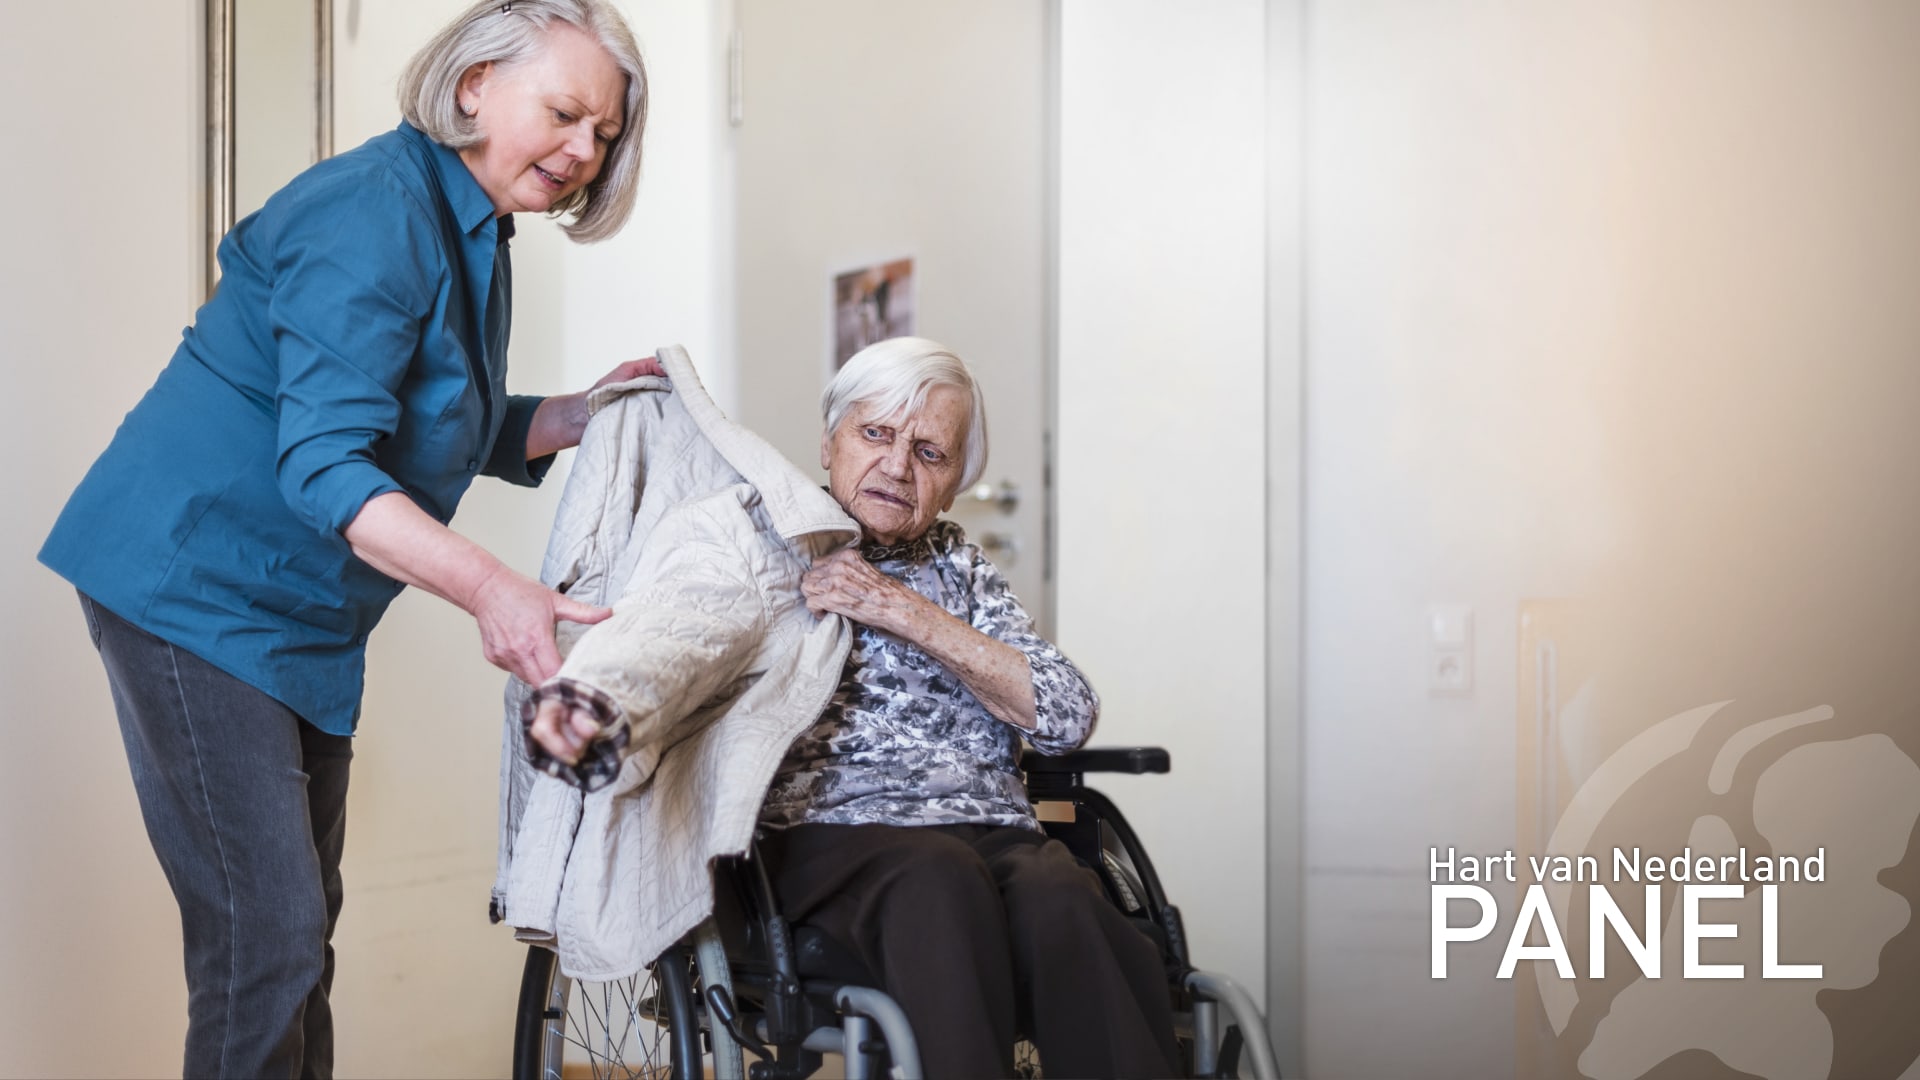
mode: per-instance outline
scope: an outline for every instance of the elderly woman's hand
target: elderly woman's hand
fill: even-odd
[[[986,709],[997,718],[1031,732],[1037,724],[1031,665],[1022,652],[977,630],[902,583],[875,569],[856,550],[848,547],[817,560],[801,581],[808,608],[817,613],[831,612],[891,634],[918,647],[961,679]]]
[[[549,698],[541,702],[528,729],[529,736],[554,758],[570,766],[577,764],[587,744],[600,730],[600,723],[591,709],[568,705],[557,699]]]
[[[801,586],[808,608],[814,612],[839,614],[860,623],[908,637],[907,629],[911,615],[918,608],[932,603],[906,586],[876,569],[853,547],[836,551],[816,561],[802,579]]]
[[[587,399],[592,391],[608,385],[627,381],[644,376],[666,376],[657,356],[622,362],[585,391],[545,398],[536,409],[527,435],[527,458],[532,460],[578,445],[589,418]]]

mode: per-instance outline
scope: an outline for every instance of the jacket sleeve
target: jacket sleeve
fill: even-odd
[[[628,589],[609,619],[588,629],[579,639],[554,678],[537,689],[523,717],[523,730],[542,701],[553,699],[592,711],[604,726],[571,768],[552,758],[530,738],[525,741],[529,762],[536,768],[591,791],[612,782],[626,757],[684,735],[675,728],[746,675],[770,624],[769,606],[754,573],[757,561],[746,549],[755,528],[735,488],[684,504],[665,515],[647,539]]]
[[[1036,633],[1030,617],[999,570],[976,545],[964,541],[956,545],[949,556],[965,575],[970,587],[971,625],[977,630],[1020,651],[1027,657],[1031,670],[1036,709],[1036,728],[1024,734],[1029,744],[1045,755],[1061,754],[1078,748],[1090,738],[1098,719],[1100,700],[1083,673],[1051,643]]]
[[[375,462],[375,445],[395,432],[402,413],[398,393],[417,348],[445,260],[430,223],[406,194],[389,189],[356,196],[352,186],[340,181],[315,186],[287,210],[273,258],[274,288],[267,312],[278,358],[277,410],[279,421],[276,476],[282,495],[299,518],[318,531],[341,532],[373,496],[404,488]]]

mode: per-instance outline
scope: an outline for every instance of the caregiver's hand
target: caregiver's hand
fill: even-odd
[[[556,646],[555,624],[562,620],[586,624],[598,623],[612,615],[611,609],[587,605],[554,592],[535,581],[499,564],[471,595],[466,607],[479,625],[484,658],[535,687],[556,674],[562,662]]]
[[[431,518],[403,492],[387,492],[367,501],[343,533],[357,556],[391,578],[429,591],[474,616],[480,630],[486,659],[534,686],[548,680],[560,666],[553,627],[560,620],[594,624],[611,616],[611,609],[589,606],[556,593],[507,567],[482,547]]]
[[[625,361],[597,381],[587,391],[546,397],[535,410],[527,436],[527,458],[532,460],[578,445],[589,417],[587,399],[592,390],[608,385],[650,375],[662,376],[666,374],[656,356]]]

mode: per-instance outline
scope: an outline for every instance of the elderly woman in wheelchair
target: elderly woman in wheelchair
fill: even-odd
[[[789,751],[769,792],[761,820],[773,829],[763,847],[774,887],[788,919],[814,926],[856,953],[911,1020],[929,1076],[1009,1076],[1017,1025],[1051,1071],[1062,1076],[1168,1076],[1176,1059],[1166,975],[1157,950],[1105,897],[1094,874],[1040,829],[1018,767],[1022,739],[1044,753],[1071,751],[1085,742],[1096,721],[1098,699],[1078,669],[1039,635],[998,570],[955,524],[938,518],[980,474],[988,448],[982,395],[961,360],[927,341],[898,338],[869,348],[848,364],[825,392],[822,458],[834,497],[862,527],[862,543],[818,562],[802,583],[810,608],[844,616],[856,625],[854,645],[831,706]]]
[[[1045,756],[1077,751],[1093,730],[1100,703],[1081,671],[1040,635],[992,561],[941,513],[981,474],[988,450],[983,398],[966,365],[950,351],[924,339],[900,338],[869,346],[844,367],[824,392],[821,454],[832,498],[859,529],[858,543],[815,556],[798,583],[808,612],[845,617],[853,636],[828,705],[785,751],[760,809],[757,879],[785,922],[827,939],[903,1010],[927,1076],[1012,1076],[1016,1039],[1031,1043],[1047,1073],[1057,1076],[1170,1076],[1196,1066],[1176,1040],[1165,931],[1157,942],[1112,897],[1159,889],[1101,876],[1041,827],[1021,771],[1023,745]],[[607,735],[607,717],[570,696],[549,694],[527,709],[529,748],[571,766]],[[733,1025],[731,997],[685,990],[688,960],[669,951],[661,996],[697,1001],[708,1030]],[[1175,941],[1169,954],[1183,966],[1185,945]]]

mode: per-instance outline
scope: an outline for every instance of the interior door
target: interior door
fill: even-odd
[[[984,477],[993,499],[964,493],[948,515],[985,547],[1044,629],[1050,629],[1047,472],[1048,388],[1048,4],[1038,0],[807,0],[738,0],[736,48],[737,341],[740,360],[740,419],[805,467],[818,465],[820,391],[832,369],[835,275],[911,257],[915,333],[944,343],[965,359],[981,381],[989,407],[990,456]]]

